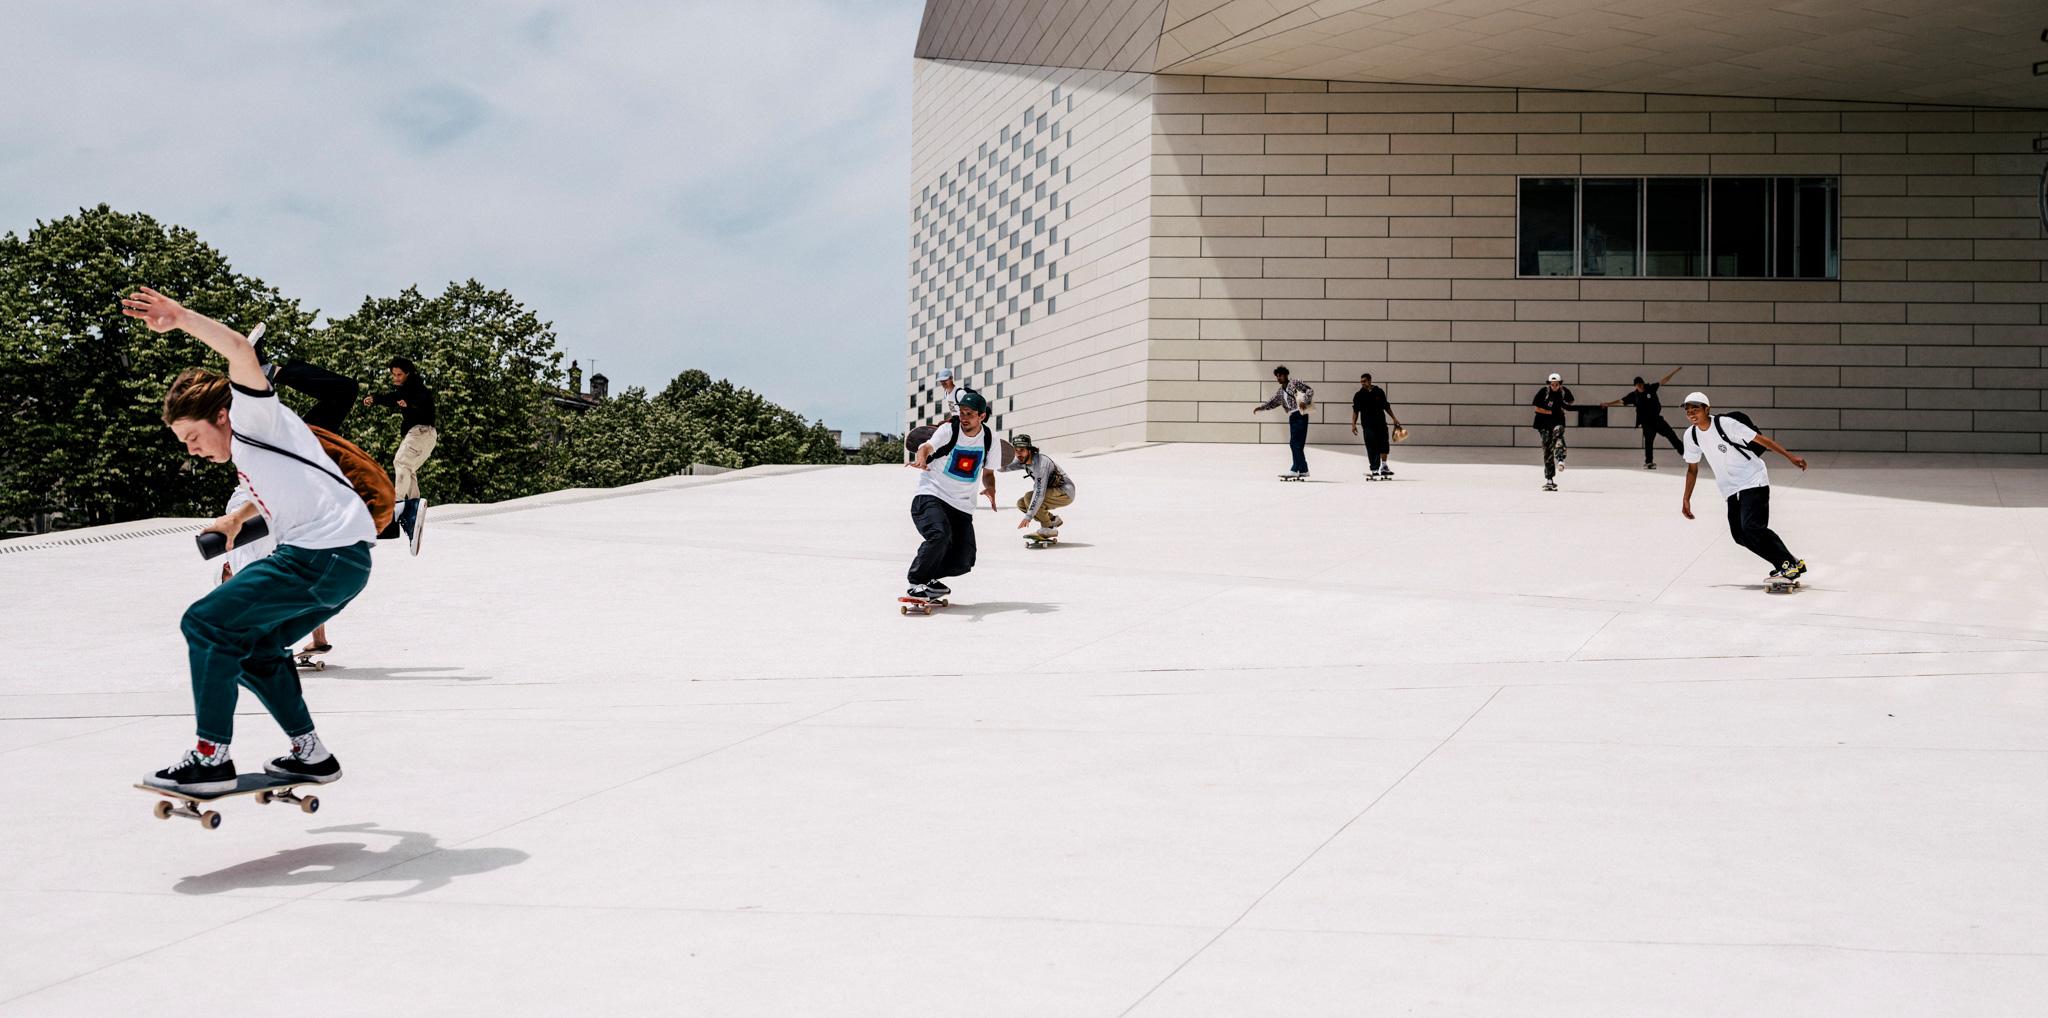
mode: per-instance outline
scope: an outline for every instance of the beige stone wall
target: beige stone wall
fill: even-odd
[[[991,398],[1002,430],[1027,432],[1059,449],[1144,438],[1152,119],[1149,101],[1153,75],[918,59],[915,63],[907,422],[914,424],[934,419],[933,373],[948,366]]]
[[[1619,397],[1633,377],[1684,367],[1673,387],[1710,389],[1719,405],[1743,408],[1796,449],[2043,451],[2048,239],[2043,239],[2033,196],[2042,160],[2028,149],[2048,114],[1779,100],[1473,89],[1313,81],[1158,76],[1153,100],[1150,384],[1145,432],[1152,440],[1285,441],[1277,415],[1256,423],[1248,409],[1270,392],[1270,366],[1284,362],[1324,400],[1312,442],[1348,442],[1348,400],[1362,369],[1384,384],[1420,443],[1532,445],[1527,401],[1548,371],[1561,371],[1583,402]],[[1838,281],[1516,278],[1514,255],[1517,175],[1838,175],[1842,178],[1842,272]],[[1638,441],[1622,407],[1612,429],[1575,431],[1574,444],[1628,446]]]

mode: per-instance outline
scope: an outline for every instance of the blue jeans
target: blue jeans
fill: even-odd
[[[1289,443],[1292,456],[1292,472],[1307,474],[1308,468],[1305,457],[1305,448],[1310,416],[1300,413],[1290,413],[1289,418]]]

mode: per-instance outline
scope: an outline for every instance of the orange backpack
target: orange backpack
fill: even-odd
[[[309,429],[320,443],[323,449],[339,468],[364,502],[380,535],[391,528],[395,516],[396,500],[394,483],[382,466],[359,447],[341,436],[324,428],[308,425]]]

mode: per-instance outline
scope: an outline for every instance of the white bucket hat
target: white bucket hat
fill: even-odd
[[[1705,392],[1695,391],[1688,394],[1683,401],[1683,404],[1698,404],[1711,407],[1711,403]]]

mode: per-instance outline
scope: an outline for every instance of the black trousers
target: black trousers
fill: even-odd
[[[1751,551],[1775,568],[1796,558],[1769,526],[1770,489],[1767,485],[1743,490],[1727,499],[1728,521],[1732,537],[1737,544]]]
[[[1380,468],[1390,449],[1390,439],[1389,430],[1385,422],[1376,423],[1367,422],[1361,423],[1361,431],[1368,456],[1369,468],[1376,471]]]
[[[965,574],[971,570],[976,560],[976,539],[972,516],[929,494],[921,494],[912,499],[911,514],[914,525],[924,539],[909,568],[908,581],[917,586],[936,579]]]
[[[306,423],[342,435],[342,424],[348,413],[357,403],[360,385],[356,380],[307,363],[295,362],[279,366],[273,379],[275,384],[313,397],[317,403],[301,417]]]
[[[1661,416],[1640,425],[1643,435],[1644,458],[1646,464],[1654,462],[1654,449],[1655,439],[1660,435],[1670,443],[1675,453],[1683,456],[1683,448],[1679,439],[1668,423]]]

